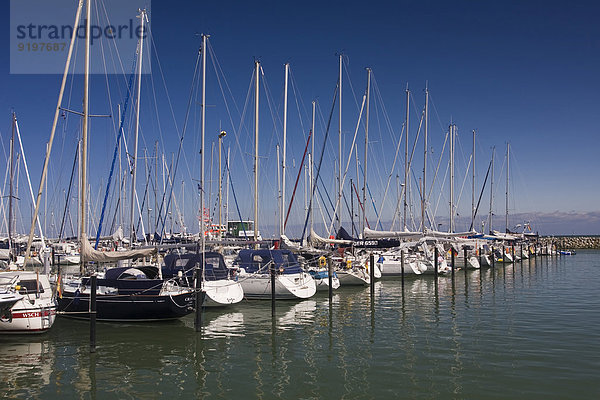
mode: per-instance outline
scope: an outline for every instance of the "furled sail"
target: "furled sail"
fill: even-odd
[[[132,259],[146,257],[156,253],[158,249],[154,248],[149,248],[121,251],[100,251],[93,248],[89,242],[86,235],[84,235],[81,240],[81,246],[80,255],[82,259],[86,261],[107,262],[111,262],[128,259]]]

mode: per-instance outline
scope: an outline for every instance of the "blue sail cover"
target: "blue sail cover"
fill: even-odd
[[[296,257],[291,251],[282,249],[276,250],[259,249],[259,250],[244,249],[240,251],[236,263],[240,267],[245,269],[249,273],[261,272],[268,273],[272,261],[277,272],[284,274],[294,274],[303,272]]]
[[[205,279],[210,281],[215,280],[228,279],[229,271],[226,266],[222,254],[215,252],[206,252],[203,254],[190,253],[178,254],[172,253],[166,256],[164,260],[165,264],[163,268],[163,277],[167,278],[177,276],[180,270],[185,276],[192,277],[197,264],[200,268],[205,258],[204,273]]]

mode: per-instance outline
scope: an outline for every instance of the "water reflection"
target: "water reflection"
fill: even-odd
[[[6,394],[8,392],[21,395],[21,397],[29,397],[30,394],[40,390],[50,383],[56,351],[55,347],[47,336],[33,336],[31,337],[0,337],[0,375],[2,378],[0,381],[0,393]]]
[[[566,397],[580,389],[580,397],[593,398],[600,345],[597,336],[600,326],[593,283],[600,277],[597,257],[567,260],[538,258],[518,264],[457,273],[453,280],[450,276],[406,278],[403,291],[400,279],[377,282],[373,299],[368,288],[339,289],[330,303],[326,295],[298,302],[278,302],[274,319],[269,302],[244,302],[235,307],[204,312],[202,333],[195,332],[193,316],[166,324],[98,324],[98,349],[96,354],[89,354],[89,323],[59,319],[52,331],[43,336],[11,338],[0,337],[0,393],[9,398],[51,397],[82,398],[144,398],[167,397],[194,398],[483,398],[497,392],[508,398],[519,397],[534,384],[541,383],[542,397]],[[547,382],[548,375],[565,377],[559,382]]]

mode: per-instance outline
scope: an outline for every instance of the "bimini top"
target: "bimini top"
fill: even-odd
[[[166,278],[176,276],[180,270],[185,276],[192,277],[197,264],[200,268],[205,258],[204,275],[206,280],[219,280],[228,278],[229,271],[225,264],[223,257],[220,253],[214,252],[205,252],[204,254],[188,253],[179,254],[173,253],[167,255],[164,259],[163,276]]]
[[[236,265],[246,270],[244,271],[251,273],[260,272],[267,273],[272,263],[274,264],[277,273],[290,274],[301,273],[302,270],[296,257],[291,251],[282,249],[276,250],[259,249],[259,250],[244,249],[240,251],[236,260]]]

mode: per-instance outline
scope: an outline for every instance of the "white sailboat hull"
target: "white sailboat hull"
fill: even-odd
[[[202,287],[206,295],[204,301],[203,306],[208,307],[220,307],[242,302],[244,295],[243,287],[238,282],[227,279],[221,279],[223,280],[205,281],[202,286]]]
[[[347,269],[337,270],[336,273],[338,276],[341,286],[365,286],[370,284],[370,277],[364,269],[350,268],[352,269]]]
[[[312,297],[316,292],[316,281],[307,273],[303,272],[301,273],[276,275],[275,286],[275,299],[300,299]],[[244,297],[251,299],[271,299],[271,279],[270,274],[247,274],[243,272],[239,276],[239,282],[243,289]]]
[[[51,287],[47,275],[39,274],[34,272],[18,271],[0,273],[0,278],[9,280],[17,276],[19,281],[17,285],[26,281],[35,282],[35,286],[39,287],[39,293],[24,293],[23,286],[21,290],[23,297],[13,305],[9,313],[5,314],[5,318],[0,318],[0,334],[5,334],[42,333],[50,329],[54,322],[56,317],[56,304],[54,301]]]

